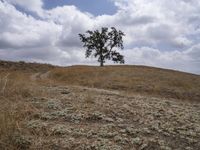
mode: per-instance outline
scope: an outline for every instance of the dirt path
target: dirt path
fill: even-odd
[[[44,72],[39,72],[34,74],[30,76],[30,79],[33,81],[35,81],[39,79],[44,79],[48,78],[48,77],[50,73],[50,71],[45,72],[43,73]]]

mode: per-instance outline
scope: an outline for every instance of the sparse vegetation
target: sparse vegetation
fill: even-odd
[[[93,99],[94,95],[92,93],[88,92],[87,92],[84,98],[85,100],[86,105],[87,104],[91,104],[96,103],[94,101],[94,97]]]
[[[27,109],[28,105],[27,107],[25,103],[23,103],[23,99],[28,97],[30,96],[29,89],[26,87],[24,82],[20,81],[20,79],[15,76],[15,78],[13,78],[12,74],[6,74],[6,75],[1,73],[1,82],[0,87],[1,91],[0,96],[0,149],[26,149],[29,145],[28,139],[24,139],[23,136],[21,129],[21,120],[26,119],[27,115],[32,111],[29,109]]]
[[[6,146],[9,150],[9,147],[12,148],[14,147],[13,139],[12,139],[15,133],[18,132],[18,122],[12,107],[12,104],[7,103],[9,102],[4,102],[7,104],[5,104],[1,102],[0,117],[0,149],[4,149]]]
[[[37,72],[29,70],[14,70],[10,69],[0,72],[0,90],[4,92],[0,92],[0,149],[4,150],[35,149],[79,149],[88,150],[95,149],[99,150],[104,149],[128,150],[137,149],[142,149],[146,150],[153,149],[164,149],[166,150],[179,149],[187,150],[192,149],[197,150],[200,146],[200,104],[199,102],[200,80],[199,76],[180,72],[156,68],[137,66],[111,66],[103,67],[76,66],[64,68],[55,68],[47,69],[45,73],[43,69]]]
[[[162,69],[140,66],[108,66],[103,68],[82,66],[75,66],[73,67],[53,69],[51,73],[51,78],[57,81],[61,84],[72,85],[79,85],[96,88],[107,89],[118,90],[130,93],[135,93],[148,95],[168,98],[172,98],[191,101],[200,100],[200,79],[198,75],[194,75],[180,72]]]
[[[39,68],[31,70],[31,68],[27,68],[32,66],[27,64],[23,62],[18,63],[2,61],[0,64],[0,71],[1,69],[0,76],[0,149],[4,150],[24,149],[28,149],[31,144],[30,140],[26,134],[26,130],[24,127],[23,122],[33,116],[31,115],[38,110],[31,104],[27,100],[33,97],[42,95],[41,91],[38,90],[36,84],[30,81],[30,77],[29,77],[31,73],[35,72]],[[39,67],[43,71],[44,68],[49,68],[44,65],[46,67]],[[23,68],[20,68],[21,64]],[[35,66],[40,65],[34,64]]]

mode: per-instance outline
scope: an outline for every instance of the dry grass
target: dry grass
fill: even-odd
[[[30,144],[28,140],[23,138],[24,133],[25,131],[23,125],[23,121],[31,117],[31,116],[35,110],[30,104],[31,103],[27,103],[27,98],[30,98],[36,94],[40,93],[38,92],[37,91],[35,85],[30,82],[27,74],[25,74],[18,72],[1,72],[0,75],[0,149],[4,150],[9,149],[24,149],[29,148]]]
[[[175,98],[183,100],[200,100],[200,76],[174,71],[148,67],[138,66],[114,66],[100,67],[78,66],[69,67],[65,68],[57,67],[52,70],[52,68],[44,65],[36,69],[33,66],[28,68],[29,65],[22,62],[18,64],[12,64],[6,71],[6,66],[2,67],[0,62],[0,145],[0,149],[37,149],[37,144],[45,149],[48,149],[52,143],[50,139],[53,138],[58,139],[62,137],[51,136],[51,130],[49,130],[48,125],[43,128],[38,125],[38,133],[31,130],[25,126],[27,122],[39,120],[39,123],[45,123],[48,121],[40,119],[47,114],[47,118],[51,116],[51,112],[55,112],[52,114],[58,114],[57,118],[59,122],[50,122],[50,126],[55,123],[55,127],[62,131],[63,128],[58,128],[57,123],[62,123],[62,114],[67,115],[70,123],[78,121],[85,121],[83,115],[93,115],[93,116],[102,114],[97,112],[100,111],[108,117],[103,118],[109,122],[115,121],[116,111],[120,118],[130,120],[133,116],[132,112],[126,111],[132,104],[130,101],[130,95],[141,94],[170,98]],[[146,110],[146,102],[151,103],[150,101],[156,99],[149,97],[140,100],[140,96],[136,97],[138,100],[134,99],[134,104],[139,107],[144,105],[144,110]],[[57,107],[61,109],[61,110],[45,108],[49,100],[56,100],[61,107]],[[198,105],[195,107],[190,107],[193,112],[195,117],[199,115],[194,111]],[[103,90],[95,89],[95,88],[106,89],[113,89],[108,93]],[[38,75],[35,80],[31,81],[31,76]],[[123,92],[115,95],[113,90]],[[158,108],[160,111],[160,99],[158,99]],[[138,109],[137,111],[143,114],[143,110]],[[22,66],[24,67],[18,70],[15,68]],[[143,119],[148,121],[145,114]],[[180,105],[183,110],[179,112],[184,111],[184,106]],[[92,125],[90,121],[87,126]],[[76,123],[73,127],[77,129]],[[30,142],[28,136],[32,138]],[[49,143],[44,142],[49,139]],[[6,65],[10,65],[11,63],[6,63]],[[193,114],[187,113],[193,117]],[[71,85],[79,85],[77,86],[69,86]],[[102,95],[102,91],[106,92]],[[87,86],[85,87],[78,87],[80,86]],[[62,91],[66,92],[64,95]],[[39,102],[39,104],[32,102]],[[188,120],[192,119],[190,116]],[[178,108],[177,106],[172,109]],[[98,113],[93,114],[95,111]],[[121,97],[117,97],[121,94]],[[184,103],[185,105],[190,103]],[[66,124],[66,119],[64,123]]]
[[[94,95],[92,93],[88,92],[87,92],[84,98],[85,105],[86,104],[94,104],[95,103],[94,100]]]
[[[12,139],[15,133],[18,132],[18,121],[16,120],[15,113],[13,111],[11,104],[6,103],[6,104],[1,105],[0,116],[0,149],[13,149],[14,147],[13,139]]]
[[[148,95],[159,96],[169,98],[174,98],[188,100],[200,100],[200,76],[186,73],[169,70],[140,66],[109,66],[101,68],[102,67],[73,66],[73,67],[61,68],[54,69],[51,73],[51,79],[60,83],[74,85],[80,85],[84,86],[100,88],[105,89],[112,89],[134,93],[146,94]]]
[[[56,66],[54,66],[47,64],[31,63],[26,63],[22,61],[16,62],[8,61],[4,61],[0,60],[0,70],[1,72],[5,71],[4,72],[8,71],[25,72],[45,72],[49,70],[54,68]]]

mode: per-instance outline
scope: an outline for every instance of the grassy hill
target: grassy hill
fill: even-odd
[[[130,93],[135,93],[144,94],[169,98],[173,98],[185,100],[200,100],[200,76],[192,74],[170,70],[143,66],[108,66],[101,68],[102,67],[86,66],[71,66],[73,67],[59,68],[55,68],[51,73],[50,79],[57,81],[62,84],[79,85],[98,88],[118,90]]]
[[[20,72],[44,72],[49,70],[53,68],[55,68],[55,66],[48,64],[32,63],[27,63],[23,61],[16,62],[10,61],[6,61],[0,60],[0,71],[3,72],[15,71]]]
[[[183,149],[187,150],[192,149],[198,150],[200,146],[200,102],[200,76],[176,71],[157,68],[141,66],[108,66],[104,67],[86,66],[81,66],[61,67],[44,64],[18,62],[0,61],[0,149],[4,150],[39,149],[44,150],[49,149],[74,150],[72,149],[94,150],[108,150],[113,149],[117,150],[158,149],[170,150],[175,149]]]

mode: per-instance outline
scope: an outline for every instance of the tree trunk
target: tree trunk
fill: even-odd
[[[104,60],[103,55],[101,50],[100,59],[100,67],[103,67],[104,65]]]
[[[101,60],[100,65],[102,68],[104,65],[103,60]]]

